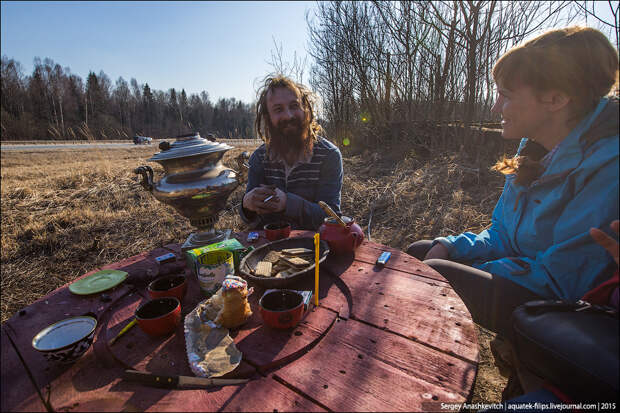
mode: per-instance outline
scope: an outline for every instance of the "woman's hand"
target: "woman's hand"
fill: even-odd
[[[448,250],[445,246],[440,243],[437,243],[428,251],[424,259],[448,259],[449,255],[449,251]]]
[[[604,232],[597,228],[590,228],[590,234],[593,239],[596,242],[608,251],[614,259],[618,266],[619,260],[619,246],[618,242],[609,236]],[[610,226],[614,232],[619,233],[620,221],[615,219]]]

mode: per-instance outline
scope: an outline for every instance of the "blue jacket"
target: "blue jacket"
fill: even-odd
[[[267,155],[266,148],[264,144],[257,148],[250,158],[246,193],[262,184],[272,184],[287,194],[286,208],[282,213],[265,215],[261,216],[240,206],[239,210],[242,220],[252,228],[262,229],[262,225],[282,219],[291,222],[294,229],[302,229],[317,230],[323,222],[326,215],[317,202],[321,200],[327,203],[336,213],[340,214],[340,206],[343,175],[342,157],[340,151],[334,144],[323,138],[314,143],[312,155],[310,162],[298,164],[292,170],[286,179],[283,161],[271,161]]]
[[[515,184],[515,175],[507,175],[504,189],[493,212],[491,227],[478,234],[468,232],[455,236],[442,237],[435,240],[448,248],[450,260],[472,262],[474,267],[511,280],[544,297],[577,301],[588,291],[608,278],[616,264],[604,248],[594,242],[589,234],[590,227],[597,227],[610,234],[609,224],[618,217],[619,148],[617,103],[603,97],[594,111],[583,119],[561,143],[543,174],[529,186]],[[518,154],[528,140],[522,139]],[[592,138],[592,132],[599,135]]]

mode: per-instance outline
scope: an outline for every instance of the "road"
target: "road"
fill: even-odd
[[[17,145],[13,144],[6,145],[4,144],[0,145],[0,151],[19,151],[42,150],[71,149],[87,147],[91,148],[95,147],[106,148],[129,148],[139,146],[132,143],[94,143],[90,144],[21,144]],[[148,146],[152,147],[153,145]]]
[[[157,143],[157,141],[150,145],[136,145],[130,142],[112,143],[82,143],[78,144],[72,143],[66,143],[51,144],[47,143],[29,144],[0,144],[0,151],[20,151],[43,150],[72,149],[82,148],[86,147],[91,148],[95,147],[108,149],[123,148],[152,148],[155,150],[159,150]],[[252,145],[257,146],[262,143],[260,140],[240,139],[222,139],[217,142],[228,144],[235,147]]]

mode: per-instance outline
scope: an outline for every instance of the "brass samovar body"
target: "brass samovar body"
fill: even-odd
[[[222,164],[222,159],[226,151],[234,147],[223,143],[213,142],[200,137],[198,133],[179,136],[173,144],[166,142],[159,143],[161,151],[146,161],[158,162],[164,168],[165,174],[161,180],[154,182],[152,168],[148,166],[140,166],[133,171],[143,176],[142,184],[157,200],[175,208],[179,214],[190,220],[190,224],[198,229],[187,238],[182,247],[184,251],[224,240],[230,235],[230,230],[223,231],[214,229],[219,213],[225,208],[228,197],[239,186],[240,182],[237,172]],[[245,151],[237,160],[241,167],[248,156]]]

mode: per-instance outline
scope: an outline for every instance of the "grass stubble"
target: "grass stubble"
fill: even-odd
[[[173,208],[157,201],[139,185],[139,176],[132,173],[135,167],[147,164],[146,159],[158,150],[151,147],[133,147],[129,149],[65,149],[50,151],[1,151],[1,318],[2,324],[19,310],[59,287],[96,268],[170,243],[182,243],[193,229]],[[485,168],[472,169],[466,156],[457,152],[427,154],[423,157],[402,148],[376,153],[343,154],[344,176],[341,207],[344,215],[354,217],[367,235],[369,222],[371,240],[404,250],[412,241],[467,231],[480,231],[489,225],[492,209],[500,194],[504,179]],[[471,402],[498,402],[507,379],[499,374],[489,348],[493,334],[480,327],[477,331],[481,349],[479,369]],[[216,227],[244,230],[243,224],[236,212],[244,191],[243,185],[232,193]],[[244,150],[252,151],[254,147],[240,147],[227,151],[223,163],[235,169],[234,157]],[[152,162],[156,180],[161,178],[164,168]]]

